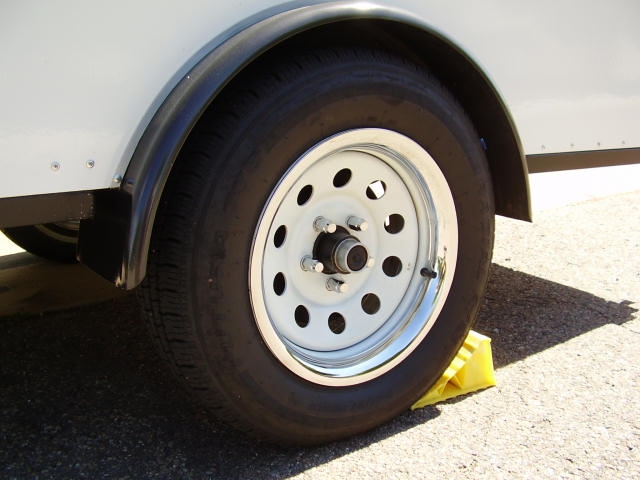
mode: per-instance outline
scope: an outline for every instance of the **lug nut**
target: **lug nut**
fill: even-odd
[[[329,278],[326,283],[326,286],[328,290],[333,291],[337,293],[347,293],[349,288],[347,284],[345,282],[338,280],[334,278]]]
[[[332,233],[336,232],[336,224],[321,216],[320,216],[315,219],[313,223],[313,227],[317,232]]]
[[[302,258],[301,263],[301,268],[305,271],[321,273],[324,269],[323,263],[307,255]]]
[[[368,222],[360,217],[354,216],[349,216],[346,221],[349,228],[355,231],[363,231],[367,230],[368,226]]]

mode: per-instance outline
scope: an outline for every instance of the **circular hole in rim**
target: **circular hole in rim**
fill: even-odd
[[[310,318],[309,313],[306,307],[302,305],[298,305],[295,310],[294,314],[295,322],[299,327],[304,328],[309,324]]]
[[[273,282],[273,288],[276,295],[281,296],[284,292],[286,288],[286,279],[283,273],[281,272],[280,272],[275,275]]]
[[[396,234],[402,231],[404,227],[405,222],[403,216],[399,214],[392,214],[387,216],[384,223],[384,227],[387,232],[391,234]]]
[[[346,322],[343,316],[340,313],[334,312],[329,315],[328,321],[328,325],[330,330],[335,334],[339,334],[343,333],[346,327]]]
[[[299,192],[297,198],[297,203],[300,207],[301,206],[307,203],[311,197],[313,193],[313,189],[312,185],[305,185]]]
[[[383,261],[382,268],[383,272],[389,277],[394,277],[398,275],[402,270],[402,261],[398,257],[394,256],[389,256]]]
[[[367,187],[366,192],[366,196],[370,199],[374,200],[382,198],[386,192],[386,184],[381,180],[377,180],[370,183]]]
[[[350,181],[352,174],[351,169],[345,168],[336,173],[333,179],[333,183],[334,187],[339,188],[344,186]]]
[[[372,293],[367,293],[362,297],[361,302],[361,306],[364,312],[370,315],[372,315],[378,312],[381,305],[380,300],[378,296]]]
[[[281,247],[284,243],[286,238],[287,233],[287,229],[285,225],[281,225],[276,231],[273,238],[273,242],[275,247],[277,248]]]

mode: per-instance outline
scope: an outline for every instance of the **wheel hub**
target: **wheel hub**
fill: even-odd
[[[316,240],[313,249],[313,254],[314,258],[320,261],[324,266],[323,273],[328,274],[340,273],[347,274],[360,271],[368,265],[370,258],[367,248],[362,244],[358,238],[350,234],[347,230],[342,227],[337,227],[335,232],[331,233],[321,233]]]

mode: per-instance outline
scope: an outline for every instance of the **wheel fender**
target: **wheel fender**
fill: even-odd
[[[488,155],[490,163],[496,158],[496,165],[491,165],[498,213],[523,219],[529,219],[528,186],[526,176],[526,164],[512,120],[499,95],[482,71],[472,59],[440,33],[414,16],[400,10],[350,1],[292,7],[289,3],[285,11],[268,11],[241,27],[223,42],[203,49],[189,71],[181,77],[155,113],[138,142],[119,189],[96,193],[96,216],[83,222],[80,230],[79,257],[81,261],[120,287],[130,289],[138,285],[145,277],[148,251],[156,212],[168,176],[183,144],[196,123],[215,97],[244,68],[261,55],[275,46],[304,32],[341,22],[364,20],[382,22],[386,25],[405,28],[413,35],[420,32],[435,40],[438,46],[455,55],[457,65],[464,65],[465,76],[473,73],[474,82],[479,82],[481,87],[453,93],[468,97],[469,103],[462,100],[476,126],[480,122],[497,132],[487,136],[479,129],[481,136],[496,138]],[[500,123],[486,118],[488,110],[502,119]],[[478,98],[485,98],[492,105],[490,110]]]

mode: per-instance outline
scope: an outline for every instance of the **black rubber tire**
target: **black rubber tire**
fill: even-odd
[[[16,244],[28,252],[46,259],[62,263],[73,263],[77,261],[76,254],[78,234],[78,230],[73,222],[67,222],[63,223],[56,223],[28,226],[6,228],[2,230],[5,235]]]
[[[214,103],[193,132],[178,159],[165,190],[155,224],[149,258],[148,275],[139,292],[150,330],[163,356],[191,392],[228,422],[259,437],[286,444],[315,444],[330,441],[370,429],[405,411],[436,381],[458,351],[473,322],[482,299],[493,247],[494,206],[490,176],[480,141],[462,108],[421,66],[373,49],[320,49],[283,60],[266,60],[241,76]],[[436,161],[449,183],[457,211],[459,251],[453,284],[441,314],[425,339],[402,363],[380,377],[351,387],[328,387],[303,380],[284,367],[267,348],[254,321],[248,288],[249,254],[258,218],[273,188],[295,159],[320,141],[339,132],[362,127],[384,128],[403,133],[424,147]]]

